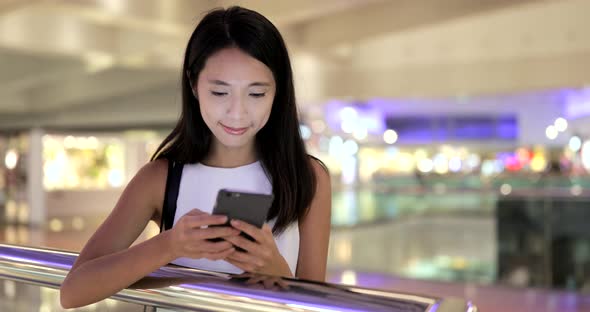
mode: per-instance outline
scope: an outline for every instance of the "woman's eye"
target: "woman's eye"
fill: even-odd
[[[252,93],[250,94],[252,97],[259,98],[264,97],[265,95],[265,93]]]
[[[221,92],[211,91],[211,93],[212,95],[220,97],[223,96],[227,95],[227,93],[225,92]]]

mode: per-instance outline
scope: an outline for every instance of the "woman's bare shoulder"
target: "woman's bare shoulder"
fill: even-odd
[[[329,171],[326,165],[318,158],[310,155],[309,158],[318,184],[322,184],[329,183],[330,179]]]
[[[145,195],[149,196],[150,200],[150,205],[155,209],[153,218],[151,219],[158,222],[161,214],[162,206],[164,199],[167,175],[168,173],[168,160],[164,159],[156,159],[158,160],[151,161],[145,164],[137,173],[130,183],[138,187],[138,190]]]
[[[137,175],[141,175],[142,177],[149,178],[164,178],[167,176],[168,166],[168,159],[157,159],[147,163],[139,170]]]

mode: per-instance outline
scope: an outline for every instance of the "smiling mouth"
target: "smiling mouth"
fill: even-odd
[[[248,129],[248,127],[241,128],[237,128],[229,127],[221,123],[220,124],[226,133],[233,135],[241,135],[245,133]]]

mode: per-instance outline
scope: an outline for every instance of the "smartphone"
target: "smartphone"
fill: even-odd
[[[272,204],[274,197],[273,195],[247,192],[225,189],[220,189],[217,195],[216,202],[212,212],[213,215],[223,215],[228,216],[228,223],[222,226],[228,226],[230,220],[237,219],[255,226],[261,229],[267,218],[269,210]],[[254,239],[247,234],[242,232],[241,235],[254,242]],[[218,238],[216,239],[211,239],[211,241],[219,241],[223,239]],[[236,249],[243,251],[240,247]]]

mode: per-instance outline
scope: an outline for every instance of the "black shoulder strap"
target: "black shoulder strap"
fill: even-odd
[[[160,227],[160,232],[168,230],[172,227],[177,206],[177,199],[179,191],[179,187],[183,169],[183,164],[170,160],[168,162],[168,172],[167,176],[165,192],[164,201],[162,209],[162,217]]]

